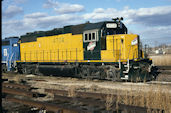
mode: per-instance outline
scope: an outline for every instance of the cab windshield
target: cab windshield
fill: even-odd
[[[116,31],[116,29],[110,28],[109,27],[106,31],[106,35],[110,35],[117,34]]]

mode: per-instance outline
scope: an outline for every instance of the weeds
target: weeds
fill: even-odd
[[[162,55],[150,56],[151,59],[152,57],[153,63],[157,66],[170,66],[171,64],[171,58],[170,60],[171,55],[167,54],[169,55]]]
[[[111,110],[112,107],[114,103],[114,96],[112,94],[108,94],[106,97],[106,101],[105,106],[106,104],[106,110]]]
[[[68,96],[71,97],[76,97],[76,90],[77,90],[76,86],[70,86],[68,90]]]
[[[90,91],[97,91],[98,87],[99,89],[98,85],[92,84],[90,87]]]
[[[169,91],[169,90],[164,89],[161,85],[152,85],[148,90],[143,87],[139,87],[139,90],[133,90],[133,87],[131,87],[131,90],[123,90],[125,91],[119,90],[115,91],[116,96],[117,94],[116,100],[110,95],[111,93],[107,96],[106,101],[106,109],[109,110],[111,106],[114,102],[115,101],[116,105],[116,109],[118,109],[118,105],[121,104],[144,107],[148,108],[147,112],[150,113],[162,113],[164,111],[170,113],[171,113],[171,95]]]

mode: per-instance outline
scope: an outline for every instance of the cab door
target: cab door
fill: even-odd
[[[89,30],[84,32],[83,35],[83,40],[84,56],[84,60],[101,60],[101,53],[100,40],[99,36],[100,38],[100,33],[98,29],[93,29],[95,30]]]

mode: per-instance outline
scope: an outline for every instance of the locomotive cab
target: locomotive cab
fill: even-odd
[[[106,39],[108,35],[125,34],[127,34],[127,29],[125,25],[121,22],[122,18],[116,18],[118,19],[114,19],[114,21],[107,21],[96,23],[90,23],[85,26],[83,34],[83,40],[84,56],[84,60],[101,60],[101,50],[106,50],[107,48],[107,43]]]
[[[140,40],[139,35],[135,34],[127,34],[127,29],[125,25],[120,21],[123,19],[116,18],[118,19],[114,19],[114,21],[108,21],[96,23],[87,24],[84,30],[83,35],[83,48],[84,60],[86,60],[89,62],[95,62],[99,60],[100,60],[106,64],[104,65],[108,65],[110,63],[116,64],[120,71],[119,78],[127,80],[131,80],[133,79],[135,80],[138,74],[136,73],[140,73],[139,77],[141,78],[138,78],[142,80],[145,78],[147,79],[148,77],[151,78],[148,74],[148,67],[150,67],[150,64],[148,59],[144,59],[141,46],[140,44]],[[142,66],[144,66],[145,64],[147,68],[145,68],[142,72]],[[110,75],[113,76],[115,75]]]

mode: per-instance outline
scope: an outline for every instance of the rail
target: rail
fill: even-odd
[[[4,87],[11,88],[17,88],[21,89],[30,90],[31,88],[31,87],[27,85],[23,85],[14,83],[2,83],[3,88]]]
[[[4,93],[11,94],[24,96],[29,97],[37,97],[38,95],[38,93],[34,92],[27,91],[19,89],[5,88],[4,86],[2,89],[3,94]]]
[[[31,106],[38,107],[36,108],[43,109],[48,111],[52,111],[56,113],[56,112],[59,113],[63,113],[64,111],[66,112],[81,113],[93,113],[93,112],[77,108],[75,108],[63,105],[63,106],[56,104],[45,102],[36,101],[25,99],[21,99],[10,97],[6,98],[7,101],[10,101],[26,105]]]

